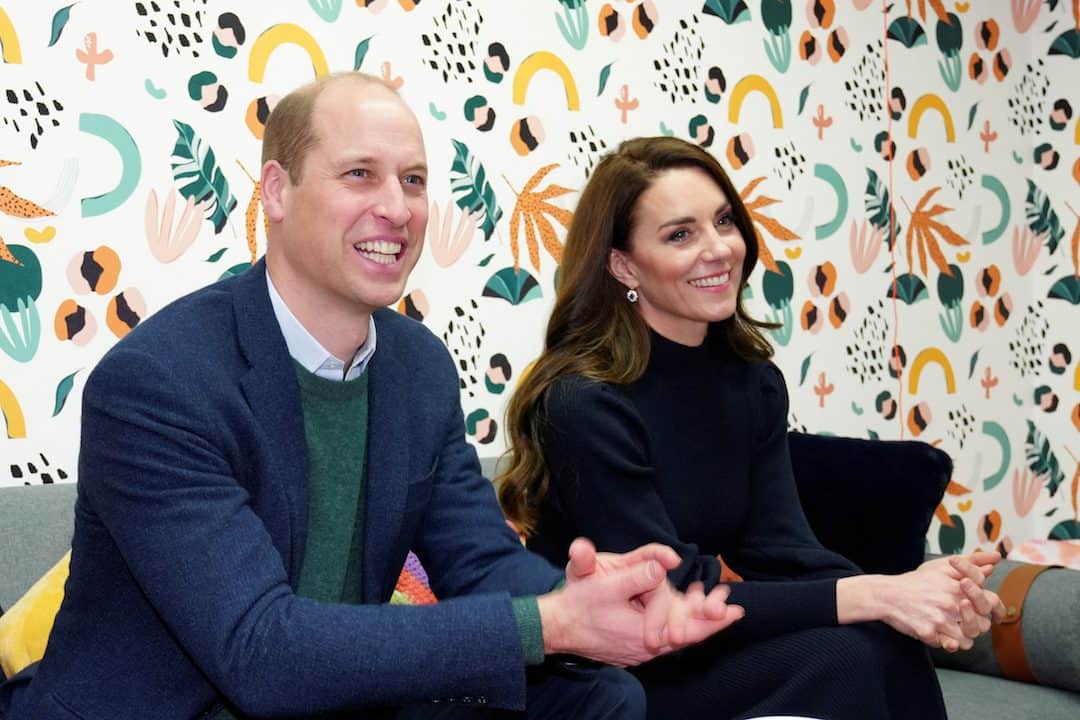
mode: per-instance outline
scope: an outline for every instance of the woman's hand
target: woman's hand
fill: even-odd
[[[950,652],[971,648],[974,638],[988,630],[992,621],[1000,621],[1004,616],[1004,607],[996,594],[982,586],[1000,557],[998,553],[977,552],[968,557],[954,556],[926,561],[914,571],[894,576],[871,575],[843,578],[837,582],[837,600],[838,620],[841,624],[879,620],[899,631],[934,647],[940,647]]]

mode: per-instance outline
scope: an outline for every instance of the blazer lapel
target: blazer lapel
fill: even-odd
[[[268,440],[266,444],[273,454],[273,472],[259,481],[267,484],[267,491],[284,493],[289,509],[287,533],[275,533],[275,538],[287,542],[287,546],[281,548],[291,582],[298,582],[307,531],[308,498],[307,493],[308,461],[302,410],[296,376],[288,350],[273,312],[268,293],[264,259],[238,279],[234,296],[234,307],[240,348],[251,369],[241,380],[241,388],[255,417]]]
[[[407,375],[403,364],[394,360],[394,337],[387,323],[379,328],[378,347],[369,366],[369,391],[368,435],[365,500],[366,512],[363,553],[363,599],[369,603],[384,602],[397,577],[395,568],[388,567],[392,560],[407,553],[396,547],[407,496],[409,459],[408,432],[408,416],[405,406]]]

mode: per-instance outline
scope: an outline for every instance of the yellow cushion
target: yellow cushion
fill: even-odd
[[[70,550],[9,609],[0,618],[0,667],[8,678],[43,657],[50,632],[64,595],[64,588],[69,570]]]

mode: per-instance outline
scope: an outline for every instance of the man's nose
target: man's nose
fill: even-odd
[[[379,193],[378,203],[375,209],[376,214],[395,227],[403,227],[412,217],[406,201],[404,190],[397,178],[389,177],[380,188]]]

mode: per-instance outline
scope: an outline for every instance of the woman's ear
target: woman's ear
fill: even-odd
[[[275,159],[268,162],[263,166],[260,181],[260,192],[265,215],[272,222],[279,222],[284,218],[285,196],[291,183],[287,172]]]
[[[608,259],[608,269],[612,276],[622,284],[629,288],[635,288],[639,285],[635,276],[632,262],[625,253],[617,249],[612,248],[609,252]]]

